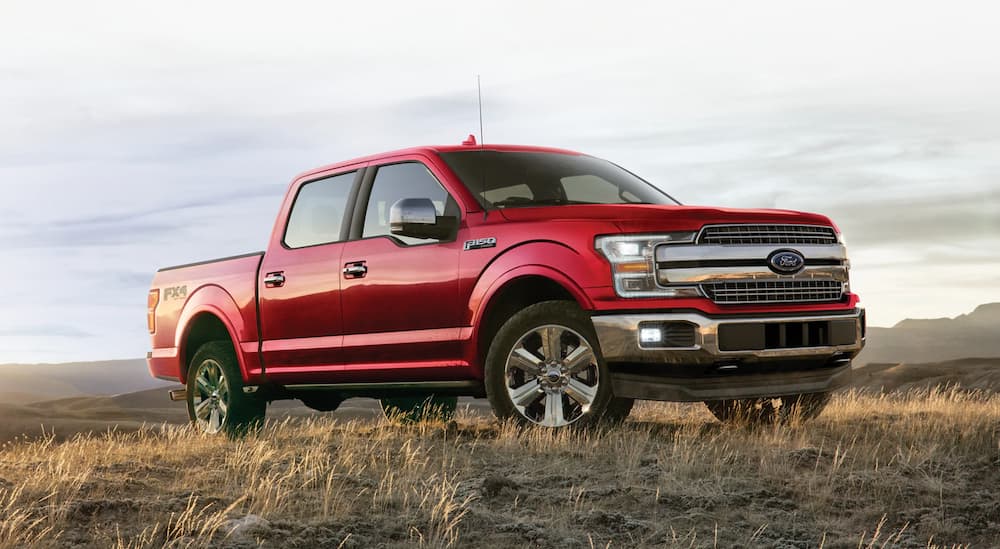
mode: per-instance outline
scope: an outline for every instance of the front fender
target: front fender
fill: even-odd
[[[481,273],[472,290],[467,315],[467,325],[472,326],[466,357],[470,364],[478,364],[480,348],[478,343],[485,313],[490,303],[508,284],[525,277],[542,277],[560,285],[584,310],[592,310],[594,305],[579,282],[590,280],[579,270],[586,269],[587,261],[579,252],[561,243],[546,241],[535,241],[510,248],[494,259]]]
[[[479,277],[471,293],[467,315],[468,325],[477,326],[484,313],[486,306],[495,294],[509,282],[515,279],[527,276],[541,276],[552,280],[564,288],[578,303],[584,310],[591,310],[595,307],[578,281],[585,280],[588,276],[578,271],[585,270],[586,258],[574,249],[557,242],[537,241],[520,245],[506,250],[486,267]]]
[[[511,281],[528,276],[538,276],[549,279],[563,287],[577,302],[584,310],[593,310],[593,305],[584,291],[572,280],[562,272],[550,267],[542,265],[523,265],[507,271],[501,274],[489,284],[484,284],[482,290],[478,286],[474,291],[470,305],[471,319],[471,326],[478,326],[488,305],[495,295]]]

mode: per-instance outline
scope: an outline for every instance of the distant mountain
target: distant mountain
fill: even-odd
[[[991,303],[978,306],[973,312],[952,318],[926,319],[908,319],[901,321],[891,328],[868,328],[866,347],[855,360],[855,365],[874,363],[924,363],[939,362],[972,357],[1000,357],[1000,303]]]
[[[938,386],[959,386],[963,389],[1000,392],[1000,358],[966,358],[942,362],[909,364],[883,363],[872,363],[853,371],[852,386],[876,391],[907,391],[913,389],[928,389]]]
[[[18,404],[72,397],[91,396],[108,396],[167,387],[172,384],[151,377],[144,359],[121,360],[51,364],[0,364],[0,403]]]
[[[902,364],[908,369],[921,367],[921,371],[934,367],[951,368],[964,364],[957,359],[1000,357],[1000,303],[979,305],[973,312],[953,318],[903,320],[891,328],[869,328],[866,347],[855,361],[855,367],[870,364],[886,369]],[[76,397],[113,396],[150,390],[161,391],[173,384],[151,378],[144,359],[120,360],[55,364],[0,364],[0,404],[17,405]],[[1000,361],[984,361],[985,370],[1000,368]],[[866,376],[875,370],[867,370]]]

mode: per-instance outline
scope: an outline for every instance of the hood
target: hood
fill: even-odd
[[[602,204],[598,205],[574,205],[516,208],[508,208],[499,210],[506,219],[517,222],[546,221],[601,220],[615,223],[625,233],[698,230],[704,225],[726,223],[778,223],[826,225],[836,227],[828,217],[817,214],[788,210],[766,209],[742,209],[681,205]]]

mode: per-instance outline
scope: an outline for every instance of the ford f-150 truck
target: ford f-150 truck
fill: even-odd
[[[512,145],[477,145],[472,135],[463,145],[413,148],[361,158],[308,171],[291,181],[266,251],[163,269],[156,274],[148,299],[148,327],[153,344],[147,360],[152,376],[185,384],[170,397],[186,401],[191,421],[203,431],[236,433],[262,421],[268,401],[294,398],[317,410],[332,411],[345,399],[358,396],[380,398],[385,409],[410,414],[432,408],[447,416],[458,396],[487,397],[496,416],[552,428],[624,420],[636,399],[703,402],[722,421],[744,414],[759,421],[783,417],[793,410],[807,418],[820,413],[831,392],[849,377],[851,359],[865,344],[865,314],[850,286],[844,238],[827,216],[793,211],[736,209],[683,205],[636,175],[608,161],[566,150]]]

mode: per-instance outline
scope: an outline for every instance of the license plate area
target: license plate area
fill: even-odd
[[[718,327],[718,342],[720,351],[741,351],[787,349],[847,345],[856,344],[857,336],[856,321],[852,319],[837,320],[770,322],[726,323]]]

